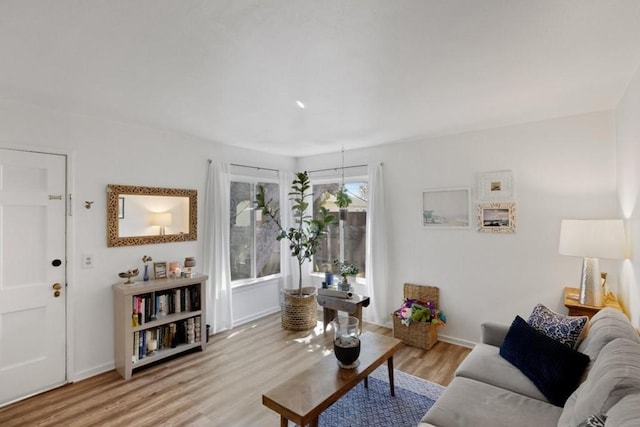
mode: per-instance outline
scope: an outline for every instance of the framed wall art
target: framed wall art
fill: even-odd
[[[511,170],[504,170],[502,171],[484,172],[478,174],[478,201],[507,201],[513,199],[513,175]]]
[[[493,203],[482,203],[478,205],[477,213],[478,229],[479,232],[495,233],[514,233],[516,224],[515,225],[516,215],[515,203],[503,203],[495,202]]]
[[[421,220],[424,228],[470,228],[470,189],[466,187],[459,188],[429,189],[422,192]]]

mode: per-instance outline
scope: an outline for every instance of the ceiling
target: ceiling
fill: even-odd
[[[298,157],[413,139],[489,128],[615,108],[640,63],[640,1],[634,0],[108,0],[0,0],[0,100],[31,103],[65,111],[129,121],[232,145]],[[297,99],[306,105],[299,109]]]

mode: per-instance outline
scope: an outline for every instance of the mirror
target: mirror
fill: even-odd
[[[107,185],[107,247],[128,246],[197,240],[197,190],[117,185]]]

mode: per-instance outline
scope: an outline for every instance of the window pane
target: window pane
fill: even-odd
[[[339,226],[337,223],[329,226],[329,235],[321,241],[319,250],[314,257],[314,265],[313,271],[318,272],[322,272],[331,271],[332,265],[332,260],[340,258],[340,245]],[[325,207],[338,218],[338,209],[335,203],[335,193],[340,189],[340,184],[336,183],[331,183],[327,184],[313,185],[313,208],[314,216],[318,215],[321,206]]]
[[[231,182],[231,187],[230,196],[231,200],[230,207],[230,250],[231,280],[247,279],[252,277],[252,269],[254,248],[253,243],[253,226],[251,205],[252,199],[252,184],[241,182]]]
[[[342,240],[344,246],[343,251],[344,260],[355,265],[359,270],[357,277],[365,277],[366,233],[366,208],[368,199],[366,182],[352,182],[345,185],[349,196],[352,201],[347,210],[346,218],[339,224],[331,225],[329,236],[321,242],[320,250],[316,254],[314,258],[314,271],[321,272],[332,266],[332,261],[340,258],[340,248]],[[314,200],[313,204],[314,214],[318,212],[322,205],[339,218],[339,210],[335,203],[335,195],[341,187],[340,183],[314,185]]]
[[[344,227],[344,252],[345,260],[355,265],[359,271],[357,277],[365,277],[366,243],[366,211],[350,211],[347,215]]]
[[[262,217],[259,221],[256,217],[256,265],[257,277],[262,277],[274,274],[280,273],[280,242],[276,240],[279,230],[276,224],[272,221],[267,221],[267,217]],[[279,209],[279,185],[271,183],[262,183],[265,190],[265,200],[272,200],[271,205],[274,209]]]

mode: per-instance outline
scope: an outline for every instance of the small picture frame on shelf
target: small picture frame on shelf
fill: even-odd
[[[165,262],[154,262],[154,278],[156,279],[160,279],[167,278],[167,263]]]
[[[496,203],[482,203],[478,205],[477,215],[478,227],[478,232],[493,233],[515,233],[515,221],[516,217],[515,208],[515,203]]]

